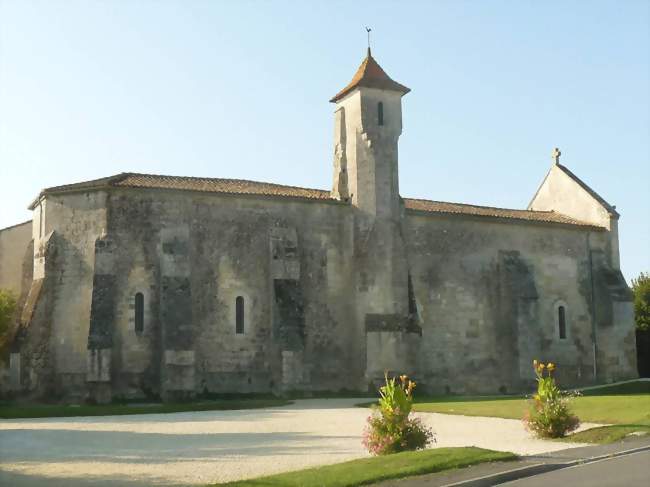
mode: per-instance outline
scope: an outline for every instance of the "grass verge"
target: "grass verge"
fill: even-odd
[[[627,383],[586,389],[581,396],[573,399],[571,405],[572,411],[584,422],[607,424],[612,426],[604,426],[573,434],[562,440],[567,441],[590,443],[611,443],[617,441],[634,432],[644,432],[650,435],[650,383],[646,381],[634,381]],[[442,396],[444,397],[417,397],[414,406],[414,411],[475,416],[482,416],[521,419],[528,407],[526,398],[522,396],[505,396],[465,397]]]
[[[585,396],[574,398],[571,402],[573,412],[584,422],[611,424],[630,424],[643,423],[650,420],[650,394]],[[423,397],[415,399],[414,410],[424,412],[433,412],[474,416],[482,416],[521,419],[527,409],[527,400],[523,398],[494,399],[465,397],[461,398],[430,398]]]
[[[6,419],[57,417],[95,416],[145,414],[155,414],[199,411],[252,409],[274,407],[290,404],[291,401],[280,399],[225,399],[223,400],[209,401],[194,403],[163,403],[141,404],[76,405],[42,405],[4,404],[0,405],[0,418]]]
[[[561,441],[585,443],[590,443],[607,444],[619,441],[632,434],[637,434],[650,435],[650,423],[648,424],[637,424],[615,425],[599,427],[572,434],[566,437],[561,439]]]
[[[246,480],[213,485],[224,485],[234,487],[277,487],[308,486],[331,487],[347,487],[370,484],[381,481],[431,473],[470,466],[480,463],[495,461],[509,461],[517,458],[514,454],[471,447],[465,448],[448,448],[432,449],[415,452],[404,452],[385,456],[360,459],[337,464]]]

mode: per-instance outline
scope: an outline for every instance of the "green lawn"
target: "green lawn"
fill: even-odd
[[[584,422],[611,424],[626,424],[650,421],[650,394],[632,394],[628,395],[618,395],[586,396],[578,397],[572,400],[572,408],[575,414]],[[424,412],[433,412],[474,416],[485,416],[518,419],[522,418],[527,408],[527,400],[523,398],[509,398],[505,399],[461,397],[457,398],[420,397],[415,400],[414,410]]]
[[[572,435],[565,440],[582,442],[607,443],[618,440],[635,431],[645,431],[650,433],[650,384],[645,380],[614,386],[606,386],[585,391],[583,396],[574,398],[572,402],[572,411],[584,422],[609,424],[616,425],[590,430]],[[527,408],[527,400],[523,397],[505,397],[501,396],[481,397],[461,397],[445,396],[443,397],[416,397],[414,410],[424,412],[432,412],[473,416],[482,416],[521,419]]]
[[[298,486],[343,487],[365,485],[385,480],[437,472],[444,470],[454,469],[491,461],[505,461],[517,459],[514,454],[488,450],[472,447],[466,448],[448,448],[432,449],[415,452],[406,452],[379,457],[367,458],[331,465],[247,480],[215,485],[262,487],[287,487]]]
[[[226,399],[193,403],[175,403],[131,404],[85,405],[34,405],[28,404],[0,404],[0,418],[7,419],[53,417],[93,416],[144,414],[153,414],[198,411],[250,409],[273,407],[286,405],[292,402],[282,399],[270,399]]]

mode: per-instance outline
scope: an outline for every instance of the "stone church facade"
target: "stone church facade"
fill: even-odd
[[[206,393],[258,393],[291,391],[366,391],[387,372],[412,374],[429,393],[506,393],[531,387],[533,358],[558,362],[561,384],[568,386],[636,377],[635,340],[631,294],[619,269],[617,211],[559,162],[559,152],[527,210],[516,210],[403,198],[398,185],[398,139],[402,130],[402,97],[410,90],[388,77],[369,52],[350,84],[335,96],[334,185],[329,191],[237,180],[164,176],[128,173],[43,190],[32,203],[33,221],[0,231],[0,286],[14,289],[20,297],[9,356],[0,374],[2,390],[37,397],[108,400],[112,397],[183,397]]]

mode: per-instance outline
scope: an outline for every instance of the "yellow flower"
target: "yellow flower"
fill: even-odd
[[[538,361],[535,359],[534,358],[533,363],[533,364],[536,369],[538,365]]]
[[[545,364],[541,363],[539,365],[539,369],[542,370],[545,368]]]
[[[405,383],[408,378],[407,375],[401,375],[400,378],[401,382]]]

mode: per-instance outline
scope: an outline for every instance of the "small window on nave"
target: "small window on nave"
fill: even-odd
[[[245,320],[244,313],[244,299],[241,295],[236,298],[236,324],[235,322],[236,328],[236,334],[244,334],[244,318]]]
[[[384,124],[384,115],[383,104],[382,102],[378,102],[378,125],[383,126]]]
[[[135,294],[134,320],[134,326],[136,334],[142,334],[144,327],[144,297],[142,293],[139,292]]]
[[[566,312],[564,306],[558,306],[558,330],[560,339],[566,339],[567,335],[566,331]]]

